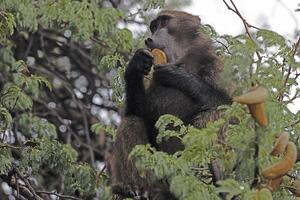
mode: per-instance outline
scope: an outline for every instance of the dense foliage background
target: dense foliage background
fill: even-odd
[[[146,27],[157,8],[175,8],[188,4],[189,0],[181,1],[145,0],[141,1],[99,0],[80,1],[64,0],[46,0],[42,1],[24,0],[1,0],[0,5],[0,186],[0,199],[111,199],[104,161],[105,151],[109,150],[113,141],[116,127],[120,122],[120,116],[123,100],[123,81],[122,76],[127,61],[135,50],[143,45]],[[224,107],[226,116],[201,131],[190,126],[185,126],[177,119],[171,116],[165,116],[156,124],[160,131],[159,141],[171,135],[175,135],[181,138],[186,147],[184,151],[171,155],[156,151],[149,146],[138,146],[130,155],[137,158],[137,165],[141,171],[146,170],[153,171],[155,179],[168,179],[171,184],[170,189],[180,200],[195,199],[200,196],[206,199],[219,199],[218,193],[227,193],[226,199],[254,199],[256,194],[256,188],[266,183],[260,176],[260,170],[281,159],[269,155],[277,135],[284,131],[290,132],[290,141],[298,144],[300,125],[300,113],[289,106],[299,97],[298,79],[300,72],[299,36],[295,35],[295,41],[286,40],[283,36],[269,30],[259,29],[249,24],[238,11],[234,4],[226,3],[227,7],[239,16],[246,29],[245,34],[236,36],[218,35],[210,25],[204,25],[198,29],[211,37],[218,53],[223,59],[224,64],[223,83],[236,95],[248,90],[252,83],[260,83],[270,91],[266,104],[269,123],[266,127],[259,127],[248,113],[247,107],[235,103],[231,106]],[[288,190],[299,177],[300,166],[297,162],[292,171],[285,178],[279,190],[272,193],[274,199],[294,199],[294,195]],[[212,183],[209,165],[213,159],[221,166],[220,172],[224,178],[216,188]],[[241,123],[234,125],[230,125],[222,142],[218,141],[218,130],[234,116]],[[166,124],[171,122],[180,127],[180,131],[165,131]],[[134,36],[127,26],[135,26]]]

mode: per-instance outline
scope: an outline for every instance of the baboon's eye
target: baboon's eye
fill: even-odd
[[[169,21],[172,18],[169,16],[164,15],[157,18],[157,19],[152,21],[150,25],[150,30],[152,33],[152,34],[158,30],[159,29],[163,28],[168,25]]]
[[[167,25],[169,22],[170,17],[168,16],[161,16],[160,21],[160,28],[162,28],[166,26],[167,26]]]
[[[158,22],[159,21],[155,20],[151,22],[150,27],[150,31],[153,33],[157,30],[158,26]]]

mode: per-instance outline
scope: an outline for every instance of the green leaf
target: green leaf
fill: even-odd
[[[12,157],[11,152],[9,148],[3,147],[1,146],[1,142],[0,145],[0,175],[5,175],[11,170],[13,158]]]
[[[8,109],[11,110],[15,109],[20,110],[26,110],[31,109],[33,104],[32,100],[28,95],[23,92],[21,88],[16,85],[7,85],[7,86],[4,90],[3,94],[1,98],[2,105]]]
[[[28,171],[33,174],[37,173],[41,166],[46,166],[49,168],[54,170],[59,173],[66,174],[70,173],[71,168],[76,160],[78,156],[76,151],[69,145],[64,145],[53,139],[48,138],[44,137],[45,138],[39,138],[31,140],[24,144],[27,145],[22,152],[22,157],[20,165],[25,171]]]
[[[45,119],[42,119],[36,116],[34,116],[30,113],[25,113],[21,115],[18,122],[21,130],[24,135],[30,137],[38,135],[39,137],[43,137],[56,138],[57,136],[57,132],[56,128],[54,124],[50,123]]]
[[[102,58],[100,62],[100,65],[98,69],[101,71],[111,69],[113,69],[117,67],[122,63],[124,63],[123,58],[118,54],[114,54],[116,55],[107,55],[103,57]]]
[[[31,78],[33,82],[36,82],[40,85],[38,86],[43,86],[43,85],[47,87],[50,91],[52,90],[52,86],[50,82],[44,77],[43,76],[31,75]]]
[[[116,129],[110,126],[105,125],[98,123],[96,123],[91,126],[91,131],[95,133],[96,134],[98,134],[102,131],[112,136],[114,140],[116,136]]]
[[[8,110],[5,108],[0,106],[0,130],[1,132],[9,128],[10,128],[10,127],[12,123],[13,122],[12,117]]]
[[[193,200],[201,198],[202,199],[217,200],[219,199],[212,187],[205,184],[201,182],[194,177],[190,176],[177,176],[172,179],[170,186],[170,189],[173,194],[180,200]]]
[[[216,188],[216,191],[219,193],[226,193],[226,199],[230,200],[231,199],[235,196],[241,195],[241,194],[245,192],[245,189],[249,189],[247,187],[240,183],[235,180],[231,179],[228,179],[223,181],[219,181],[216,183],[220,186]]]
[[[176,117],[172,115],[166,114],[167,115],[162,115],[156,123],[155,126],[158,130],[159,133],[156,139],[158,143],[161,143],[163,139],[167,140],[171,137],[176,137],[180,139],[180,136],[186,133],[186,128],[183,124],[183,121]]]
[[[145,2],[144,7],[143,5],[144,10],[150,9],[154,9],[161,8],[165,5],[165,0],[149,0]]]
[[[169,179],[179,174],[189,173],[188,164],[186,161],[177,159],[176,160],[177,156],[176,154],[172,155],[167,155],[169,154],[159,151],[157,151],[148,144],[146,145],[136,145],[129,155],[130,160],[134,160],[135,164],[139,170],[139,171],[143,176],[146,172],[150,172],[154,174],[154,176],[150,177],[152,181],[165,179]]]
[[[261,29],[257,31],[257,39],[262,38],[263,43],[267,46],[265,47],[277,46],[277,45],[281,48],[285,47],[286,46],[285,42],[285,38],[277,33],[273,31],[264,29]]]
[[[13,73],[13,76],[15,84],[20,87],[24,87],[24,89],[29,91],[33,93],[33,94],[38,93],[40,87],[44,85],[45,86],[50,90],[52,90],[52,87],[50,83],[45,77],[36,75],[29,75],[25,73],[28,71],[28,67],[26,63],[22,60],[19,60],[14,63],[11,68],[12,70],[17,72],[18,73]]]
[[[211,158],[212,158],[216,149],[215,150],[215,146],[217,143],[217,135],[220,129],[224,123],[224,120],[220,119],[212,123],[208,123],[207,128],[198,129],[191,126],[189,126],[187,130],[187,134],[183,137],[182,141],[185,147],[185,149],[182,153],[182,158],[188,161],[192,164],[197,166],[200,165],[204,165],[209,163]]]
[[[118,45],[117,47],[119,51],[124,52],[131,52],[131,51],[133,47],[133,38],[132,33],[129,29],[125,28],[123,29],[118,30],[115,36],[116,40],[116,42]]]
[[[23,70],[28,70],[27,64],[22,60],[17,60],[19,61],[16,61],[12,64],[11,69],[12,71],[16,71],[17,72],[22,73]]]
[[[84,165],[75,165],[66,180],[67,190],[71,190],[73,192],[77,191],[83,196],[87,196],[95,193],[96,192],[97,182],[97,176],[96,171],[91,168],[92,167],[87,164],[82,164]]]
[[[14,31],[14,26],[15,28],[16,24],[14,17],[11,13],[3,11],[0,10],[0,44],[2,44],[6,43],[6,40],[8,36],[12,35]]]
[[[217,37],[218,35],[214,28],[210,25],[208,24],[203,24],[201,25],[200,26],[200,32],[201,32],[211,38],[212,37]]]

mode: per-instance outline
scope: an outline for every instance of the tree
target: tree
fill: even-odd
[[[144,20],[138,21],[137,15],[147,19],[151,12],[144,12],[163,5],[164,1],[123,1],[113,0],[105,1],[99,0],[88,1],[54,0],[38,1],[25,0],[21,1],[9,1],[0,1],[0,61],[1,75],[0,88],[1,92],[0,115],[1,120],[0,135],[0,165],[1,183],[5,183],[0,191],[1,200],[5,196],[13,196],[42,199],[50,199],[51,195],[63,197],[59,194],[69,195],[80,198],[94,197],[99,196],[100,191],[106,191],[105,186],[106,180],[103,167],[104,153],[111,140],[103,131],[97,131],[95,135],[90,129],[92,124],[99,122],[103,125],[110,125],[112,130],[120,122],[119,111],[123,93],[120,76],[132,50],[137,48],[140,43],[138,36],[134,41],[131,30],[122,27],[129,24],[144,25]],[[101,192],[102,197],[108,192]],[[10,187],[18,192],[12,192]]]
[[[142,45],[143,32],[137,33],[136,38],[124,25],[143,25],[148,23],[154,8],[186,5],[189,1],[169,1],[165,4],[163,0],[127,1],[112,0],[106,1],[82,1],[60,0],[30,1],[5,0],[0,2],[0,92],[0,181],[2,185],[0,197],[14,196],[21,199],[53,199],[57,197],[64,199],[89,199],[94,198],[111,199],[108,184],[108,178],[102,163],[106,150],[110,148],[115,130],[120,120],[119,113],[122,107],[123,97],[123,71],[132,52]],[[299,97],[297,82],[299,75],[299,39],[292,43],[275,32],[256,28],[248,23],[233,4],[227,4],[228,8],[236,13],[242,19],[247,33],[238,36],[218,35],[210,25],[204,25],[200,28],[216,43],[216,49],[224,61],[224,81],[227,86],[230,82],[239,83],[235,90],[235,94],[240,94],[256,82],[266,87],[270,95],[265,104],[270,124],[263,128],[255,124],[246,107],[237,103],[223,108],[225,113],[223,118],[211,124],[205,129],[198,130],[190,126],[185,126],[177,119],[172,116],[163,116],[156,125],[160,131],[158,142],[171,134],[182,139],[186,148],[173,156],[157,151],[149,146],[137,146],[130,156],[137,158],[137,165],[141,171],[148,170],[154,174],[156,179],[167,179],[171,182],[170,189],[180,199],[196,199],[200,195],[207,199],[232,198],[238,199],[249,198],[257,194],[256,189],[267,182],[261,179],[261,170],[282,158],[269,156],[277,134],[284,131],[290,132],[290,140],[297,144],[299,128],[299,112],[291,112],[288,106]],[[274,199],[293,199],[293,194],[286,189],[293,187],[294,179],[299,179],[298,162],[292,171],[286,176],[280,190],[272,193]],[[225,139],[220,143],[217,138],[218,129],[228,122],[232,118],[238,119],[239,123],[229,126]],[[211,182],[212,176],[209,167],[220,167],[214,170],[224,178],[218,183],[218,187]],[[166,131],[166,126],[169,122],[181,127],[179,132]]]

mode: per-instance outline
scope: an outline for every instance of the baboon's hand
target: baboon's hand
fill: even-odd
[[[155,79],[160,79],[162,80],[172,78],[173,75],[176,75],[176,73],[181,73],[180,69],[173,64],[169,63],[165,64],[157,65],[154,66],[154,70],[153,75]],[[174,80],[176,80],[175,78]]]
[[[140,73],[144,75],[146,75],[150,72],[152,64],[153,64],[153,58],[154,60],[152,53],[147,49],[138,49],[135,53],[129,64],[128,68],[132,68],[130,69]]]

